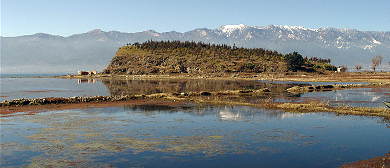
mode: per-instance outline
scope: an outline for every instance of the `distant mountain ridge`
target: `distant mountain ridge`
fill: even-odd
[[[212,29],[202,28],[182,33],[174,31],[160,33],[153,30],[147,30],[142,32],[130,33],[126,33],[115,31],[111,31],[107,32],[97,29],[85,33],[72,35],[68,37],[57,36],[43,33],[14,37],[1,37],[1,71],[7,73],[58,72],[73,73],[79,70],[96,70],[100,71],[104,69],[115,54],[119,47],[126,45],[127,43],[142,42],[149,40],[158,41],[164,40],[199,41],[206,43],[227,44],[232,46],[252,48],[262,48],[270,50],[275,50],[284,54],[296,51],[304,56],[313,57],[330,58],[333,65],[346,65],[352,68],[356,65],[359,64],[369,67],[372,58],[379,53],[383,56],[382,66],[387,67],[390,60],[390,31],[361,31],[354,29],[324,28],[313,29],[296,26],[283,26],[271,25],[262,27],[258,26],[251,27],[246,25],[241,24],[239,25],[224,25],[217,29]]]

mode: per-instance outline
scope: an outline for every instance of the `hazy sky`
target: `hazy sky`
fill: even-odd
[[[1,0],[1,35],[6,37],[28,35],[42,32],[55,35],[68,36],[97,29],[108,31],[114,30],[122,32],[139,32],[151,29],[160,32],[166,32],[173,31],[184,32],[199,28],[215,29],[227,24],[244,24],[250,26],[287,25],[292,26],[301,26],[314,29],[327,27],[342,28],[351,28],[366,31],[390,31],[390,0],[233,0],[222,1],[218,0]]]

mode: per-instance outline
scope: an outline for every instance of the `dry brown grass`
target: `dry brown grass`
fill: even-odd
[[[384,117],[390,119],[390,109],[387,109],[383,107],[372,108],[370,107],[336,107],[332,106],[325,102],[315,101],[308,101],[310,102],[294,103],[268,103],[263,106],[263,107],[267,108],[278,109],[285,111],[294,112],[333,112],[338,114],[357,115],[379,116]]]

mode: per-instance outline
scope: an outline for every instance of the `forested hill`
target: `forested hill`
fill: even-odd
[[[120,47],[106,69],[103,70],[102,74],[144,75],[142,74],[171,74],[175,73],[202,74],[222,74],[242,72],[251,73],[276,72],[280,73],[290,71],[304,71],[315,72],[335,69],[335,67],[330,65],[330,59],[309,58],[303,58],[299,53],[295,52],[289,54],[283,55],[275,51],[267,50],[260,48],[247,48],[224,45],[208,44],[198,42],[162,41],[148,41],[141,44],[140,43],[128,44],[124,47]]]

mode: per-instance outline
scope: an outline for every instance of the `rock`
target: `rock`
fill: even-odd
[[[332,85],[323,85],[323,88],[326,89],[334,88],[334,86]]]
[[[267,88],[263,88],[262,91],[265,92],[272,92]]]
[[[174,92],[176,93],[172,93],[173,96],[179,96],[181,94]]]
[[[212,94],[209,92],[204,92],[206,91],[199,93],[204,96],[210,96]]]
[[[250,90],[240,90],[239,93],[252,93],[254,91]]]

